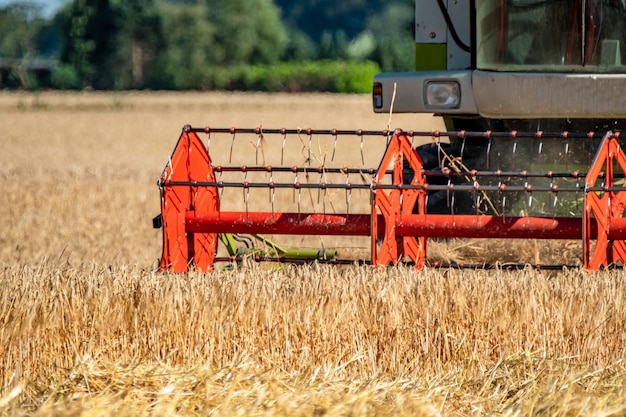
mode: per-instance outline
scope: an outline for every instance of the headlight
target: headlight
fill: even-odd
[[[455,81],[430,81],[425,84],[424,98],[426,107],[434,109],[454,109],[460,107],[461,97],[461,92],[459,83]]]

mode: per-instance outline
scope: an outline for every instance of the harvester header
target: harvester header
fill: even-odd
[[[427,241],[433,238],[576,239],[583,242],[583,267],[592,270],[621,264],[626,258],[626,220],[623,216],[626,199],[623,184],[626,161],[616,133],[584,134],[533,132],[444,132],[287,129],[195,128],[186,126],[159,180],[162,211],[155,219],[155,227],[163,227],[163,250],[160,269],[183,273],[191,268],[210,272],[218,262],[236,266],[248,261],[293,262],[358,263],[384,266],[410,263],[421,269],[428,264]],[[539,153],[543,143],[583,140],[598,146],[595,156],[587,172],[484,171],[470,170],[446,160],[450,137],[458,139],[460,147],[466,140],[480,139],[514,147],[519,139],[534,141]],[[350,238],[366,239],[364,257],[355,256]],[[288,234],[297,240],[295,249],[276,244],[273,238]],[[362,164],[373,160],[369,145],[382,150],[382,156],[373,168]],[[312,238],[322,243],[317,247],[303,248],[304,238]],[[254,152],[234,152],[246,143]],[[252,156],[251,164],[232,163]],[[362,149],[346,155],[344,149]],[[330,250],[331,243],[341,246]]]

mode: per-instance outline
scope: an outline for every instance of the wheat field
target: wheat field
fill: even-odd
[[[626,288],[621,270],[589,274],[577,268],[558,272],[520,271],[416,270],[406,267],[375,270],[368,267],[288,266],[278,269],[254,264],[245,269],[175,275],[155,272],[161,247],[160,231],[152,229],[151,219],[160,209],[156,182],[184,125],[387,129],[390,116],[371,114],[369,96],[312,94],[302,95],[223,93],[0,93],[0,196],[0,380],[0,415],[91,416],[129,415],[366,416],[391,415],[626,416],[625,318]],[[432,246],[432,256],[444,260],[579,263],[578,243],[448,241]],[[393,115],[391,126],[419,130],[442,129],[441,122],[431,116]]]

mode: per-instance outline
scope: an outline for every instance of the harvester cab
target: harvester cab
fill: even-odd
[[[623,0],[449,0],[416,0],[416,71],[404,73],[385,73],[375,77],[373,91],[374,112],[419,113],[435,113],[444,116],[448,130],[537,131],[603,131],[621,129],[626,123],[626,96],[621,92],[626,80],[626,39],[626,14]]]
[[[161,196],[161,214],[155,218],[155,227],[163,227],[163,251],[159,269],[183,273],[191,268],[210,272],[219,261],[236,267],[248,261],[362,263],[383,266],[412,262],[418,269],[431,264],[426,251],[429,238],[482,238],[579,240],[582,244],[581,264],[588,270],[621,266],[626,262],[626,189],[623,184],[626,165],[619,132],[626,124],[626,97],[620,89],[626,84],[625,1],[619,0],[416,0],[416,72],[378,74],[373,81],[373,106],[376,113],[430,113],[444,118],[448,132],[398,129],[377,131],[285,128],[185,127],[158,183]],[[369,259],[350,247],[353,238],[366,239]],[[278,235],[292,235],[292,248],[273,243]],[[241,143],[254,145],[254,154],[233,152]],[[327,249],[338,243],[338,251]]]

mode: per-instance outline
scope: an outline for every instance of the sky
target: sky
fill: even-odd
[[[24,2],[28,2],[38,4],[42,6],[43,15],[46,17],[52,16],[61,6],[70,0],[24,0],[20,1],[14,0],[0,0],[0,8],[8,5],[13,3]]]

